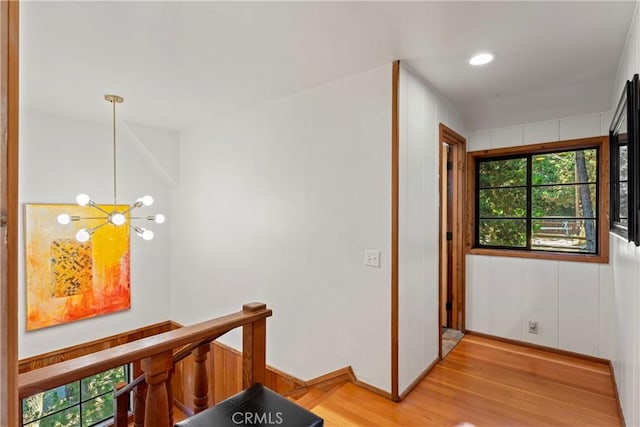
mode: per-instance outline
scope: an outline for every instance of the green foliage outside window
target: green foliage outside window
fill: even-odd
[[[23,399],[22,404],[23,426],[28,427],[89,427],[112,417],[114,412],[113,389],[116,383],[128,381],[128,368],[122,366],[64,385],[55,388]]]
[[[595,253],[597,249],[597,193],[598,157],[597,148],[535,154],[503,159],[483,159],[478,161],[477,189],[477,242],[479,246],[567,252]]]

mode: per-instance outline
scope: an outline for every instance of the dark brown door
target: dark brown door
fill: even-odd
[[[451,145],[445,143],[446,147],[446,174],[447,178],[446,193],[446,201],[447,211],[445,224],[446,234],[446,266],[447,270],[446,281],[446,294],[445,309],[446,315],[444,327],[450,328],[454,328],[454,315],[453,304],[455,299],[454,278],[455,274],[454,270],[453,247],[454,221],[453,215],[454,209],[453,199],[454,197],[453,184],[454,180],[453,171],[453,151]]]

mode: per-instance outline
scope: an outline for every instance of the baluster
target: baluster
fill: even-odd
[[[211,348],[209,343],[200,346],[193,350],[192,353],[195,362],[194,385],[194,413],[198,413],[208,408],[209,397],[208,392],[209,387],[208,382],[208,377],[206,367],[206,363],[210,349]]]
[[[170,370],[173,366],[172,357],[172,352],[168,351],[142,360],[142,368],[145,373],[145,377],[148,387],[145,409],[144,427],[170,427],[169,420],[169,405],[167,389],[170,385],[166,385]]]
[[[147,386],[146,382],[142,382],[135,388],[134,397],[134,427],[144,427],[145,405],[148,386]],[[133,365],[133,378],[137,378],[143,373],[142,369],[140,365],[140,361],[136,361]]]
[[[263,318],[243,326],[243,388],[247,388],[256,383],[264,383],[265,376],[266,352],[266,319]],[[266,309],[266,305],[261,303],[250,303],[243,306],[243,312],[248,313],[254,313]]]
[[[116,401],[114,419],[114,427],[128,427],[128,409],[129,393],[125,393],[117,397]],[[115,385],[114,393],[122,389],[127,386],[127,382],[120,382]]]

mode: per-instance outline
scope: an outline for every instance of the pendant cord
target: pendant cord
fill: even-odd
[[[113,107],[113,111],[112,115],[113,121],[113,177],[113,210],[116,211],[117,201],[117,165],[116,142],[116,112],[115,114],[116,104],[115,99],[112,100]]]

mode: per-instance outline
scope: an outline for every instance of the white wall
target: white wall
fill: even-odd
[[[186,325],[238,310],[244,302],[264,301],[275,313],[267,322],[267,363],[306,380],[350,364],[360,380],[382,389],[390,391],[390,207],[391,66],[385,65],[180,132],[180,186],[173,191],[171,215],[174,219],[171,238],[172,318]],[[381,249],[381,268],[365,267],[363,261],[365,249]],[[240,348],[237,334],[226,341]]]
[[[612,359],[622,408],[627,426],[640,426],[640,408],[638,404],[640,397],[640,354],[639,347],[640,325],[640,292],[638,288],[640,281],[640,248],[636,248],[634,244],[612,235],[611,240],[611,259],[613,278],[614,321],[612,331],[614,341]]]
[[[20,156],[19,203],[75,203],[75,196],[82,192],[88,193],[98,202],[112,200],[112,140],[111,125],[85,122],[21,110],[20,135]],[[26,303],[23,231],[19,235],[19,354],[22,358],[85,342],[169,319],[169,233],[171,217],[163,226],[153,226],[155,239],[148,242],[131,235],[131,306],[130,310],[33,331],[26,332]],[[156,170],[137,154],[132,134],[122,125],[118,135],[119,201],[130,202],[145,194],[153,195],[156,202],[148,213],[167,212],[169,205],[169,192]]]
[[[608,264],[603,264],[501,257],[481,255],[467,255],[467,328],[474,331],[604,358],[611,358],[612,336],[612,295],[611,272]],[[612,113],[602,113],[469,133],[468,151],[506,147],[595,136],[607,134]],[[530,319],[538,321],[539,331],[538,335],[528,333],[528,323]]]
[[[131,131],[133,138],[131,139],[137,142],[135,146],[142,157],[151,165],[155,168],[157,173],[164,178],[168,186],[174,186],[178,184],[179,174],[179,152],[178,148],[179,134],[177,131],[173,131],[151,127],[129,122],[125,122],[125,126]]]
[[[610,243],[611,273],[613,288],[612,292],[614,321],[611,329],[613,337],[612,358],[622,408],[627,426],[640,427],[640,289],[640,248],[636,248],[634,244],[612,235]],[[626,80],[630,80],[634,74],[640,72],[640,23],[638,6],[637,5],[625,48],[622,55],[615,81],[615,87],[612,95],[614,107],[616,105]]]
[[[460,119],[454,107],[443,97],[403,66],[400,75],[399,105],[400,127],[399,213],[399,393],[403,392],[438,356],[439,341],[438,312],[439,305],[438,296],[438,269],[439,165],[439,123],[443,123],[459,133],[464,133]]]

